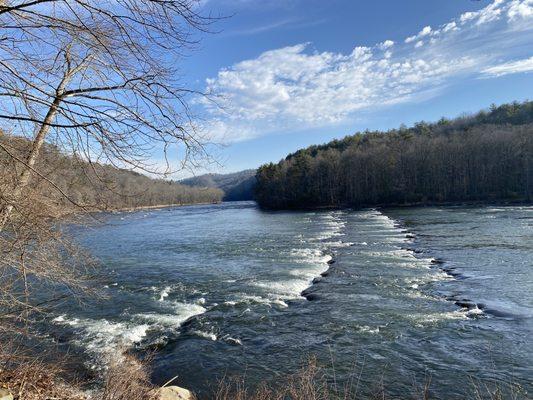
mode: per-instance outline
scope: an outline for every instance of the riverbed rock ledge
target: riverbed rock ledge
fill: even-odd
[[[176,386],[168,386],[162,388],[158,390],[158,395],[157,400],[196,400],[195,396],[187,389]]]
[[[13,396],[8,390],[0,388],[0,400],[13,400],[14,398]]]

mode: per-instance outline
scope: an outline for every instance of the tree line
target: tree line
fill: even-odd
[[[288,209],[349,206],[364,206],[496,200],[532,201],[533,193],[533,102],[525,101],[491,107],[474,115],[464,116],[451,120],[443,118],[435,123],[420,122],[409,128],[404,126],[386,132],[376,131],[365,131],[322,145],[312,146],[289,155],[277,164],[269,163],[258,168],[255,197],[260,207],[274,209]]]
[[[60,211],[68,211],[79,212],[83,209],[90,211],[99,210],[112,210],[150,206],[215,202],[221,201],[224,192],[215,188],[192,187],[163,179],[155,179],[134,171],[122,169],[109,165],[89,162],[78,157],[66,155],[54,145],[45,144],[40,158],[35,168],[39,173],[34,175],[29,184],[31,191],[26,197],[37,198]],[[16,160],[24,160],[25,156],[30,150],[30,142],[25,139],[0,133],[0,197],[9,197],[19,169],[24,165]]]

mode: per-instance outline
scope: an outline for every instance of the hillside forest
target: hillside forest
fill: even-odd
[[[40,172],[32,178],[31,184],[32,198],[64,210],[70,208],[80,210],[113,210],[133,208],[213,202],[221,201],[223,192],[215,188],[192,187],[162,179],[154,179],[137,172],[117,168],[110,165],[88,162],[73,156],[66,155],[53,145],[48,144],[43,148],[42,156],[35,170]],[[29,143],[26,139],[0,133],[0,195],[4,197],[9,196],[21,165],[17,160],[24,160],[29,150]]]
[[[409,128],[404,126],[387,131],[365,131],[321,145],[311,146],[289,155],[277,164],[272,163],[261,166],[258,170],[255,197],[261,207],[271,209],[291,209],[324,207],[420,204],[506,200],[517,201],[531,201],[533,194],[533,101],[492,106],[488,110],[450,120],[443,118],[435,123],[420,122]]]

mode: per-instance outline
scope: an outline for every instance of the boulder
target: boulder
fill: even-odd
[[[310,293],[303,296],[309,301],[313,301],[320,300],[320,296],[314,293]]]
[[[176,386],[168,386],[160,389],[159,394],[158,400],[195,400],[194,395],[189,390]]]
[[[13,400],[14,398],[12,394],[6,389],[4,389],[0,388],[0,400]]]

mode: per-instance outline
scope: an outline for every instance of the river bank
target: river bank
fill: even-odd
[[[182,203],[164,204],[156,205],[131,207],[121,208],[116,208],[101,210],[114,213],[127,212],[133,212],[145,210],[157,210],[162,209],[179,207],[192,206],[213,205],[220,204],[223,202],[200,202],[196,203]]]
[[[533,200],[521,199],[495,199],[493,200],[450,201],[440,202],[435,201],[415,202],[410,202],[404,203],[400,202],[380,203],[368,203],[355,205],[347,203],[346,204],[315,206],[308,206],[289,208],[270,208],[257,204],[260,208],[266,211],[327,211],[344,210],[348,209],[353,210],[362,210],[372,208],[383,210],[397,208],[440,207],[465,207],[488,206],[518,206],[522,205],[527,206],[533,204]]]

